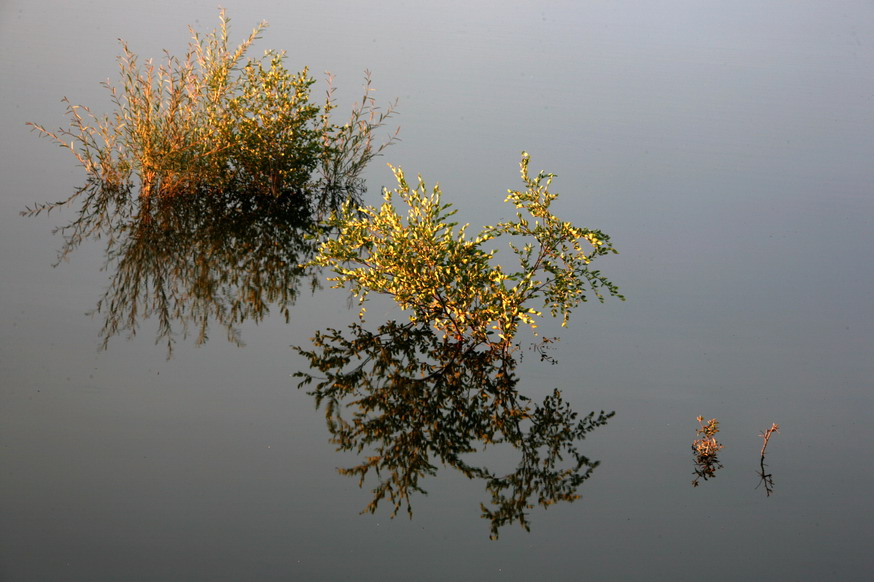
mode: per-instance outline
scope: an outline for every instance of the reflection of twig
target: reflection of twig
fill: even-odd
[[[540,356],[540,360],[541,362],[545,361],[552,365],[559,363],[557,359],[549,354],[549,351],[554,348],[553,344],[561,339],[559,337],[551,338],[545,337],[540,339],[540,343],[532,343],[528,350],[537,351]]]
[[[761,457],[759,475],[761,480],[759,485],[764,484],[767,496],[770,496],[773,491],[774,483],[772,474],[768,473],[765,473],[765,469],[764,456]]]
[[[763,445],[761,450],[760,465],[760,470],[759,475],[761,480],[760,483],[765,485],[766,495],[770,496],[773,491],[774,483],[772,474],[765,472],[765,455],[767,446],[770,438],[774,432],[779,432],[779,428],[776,423],[772,423],[772,425],[769,429],[765,430],[759,435],[763,440]]]

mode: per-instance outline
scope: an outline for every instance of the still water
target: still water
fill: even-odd
[[[340,99],[356,99],[364,70],[371,70],[382,103],[399,98],[401,140],[368,168],[369,203],[394,180],[384,161],[436,183],[473,227],[503,219],[505,189],[518,187],[518,153],[530,151],[533,169],[555,172],[559,216],[609,233],[620,252],[599,265],[629,300],[584,304],[566,330],[547,323],[542,335],[561,337],[550,352],[554,366],[523,346],[517,391],[540,403],[558,387],[566,404],[582,415],[603,410],[616,414],[576,443],[580,454],[600,463],[578,487],[579,500],[529,510],[530,532],[510,523],[493,542],[480,506],[491,498],[482,481],[448,466],[419,482],[427,494],[412,495],[413,519],[387,505],[363,516],[373,485],[337,473],[359,457],[334,450],[324,414],[292,375],[311,369],[295,349],[326,328],[344,329],[357,319],[342,291],[302,292],[286,320],[280,310],[239,328],[244,347],[227,341],[223,326],[214,324],[204,345],[180,338],[169,361],[157,321],[143,321],[134,338],[114,337],[99,351],[103,318],[86,316],[111,286],[100,243],[86,244],[57,268],[50,267],[62,242],[50,230],[72,219],[72,212],[22,219],[26,205],[67,198],[83,177],[67,154],[28,131],[27,120],[55,127],[64,123],[61,96],[99,109],[109,104],[98,82],[115,74],[118,36],[143,56],[184,49],[188,23],[204,31],[216,24],[214,4],[11,2],[0,4],[0,149],[0,580],[466,580],[685,579],[867,580],[874,570],[872,481],[874,301],[870,248],[874,207],[874,7],[864,2],[694,3],[553,2],[327,3],[226,2],[238,40],[262,18],[271,24],[258,48],[288,49],[291,67],[334,72]],[[719,419],[719,468],[693,486],[699,466],[691,449],[699,416]],[[498,447],[489,459],[491,470],[512,474],[519,454]],[[761,431],[779,423],[766,451],[770,485],[760,478]],[[387,302],[367,307],[375,325],[399,316]]]

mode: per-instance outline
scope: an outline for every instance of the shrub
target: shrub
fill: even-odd
[[[373,145],[373,133],[394,114],[394,105],[380,111],[371,95],[369,71],[362,100],[343,125],[332,122],[333,90],[330,86],[323,106],[311,102],[311,88],[315,82],[306,68],[295,74],[286,69],[286,53],[269,50],[259,59],[246,56],[267,25],[262,21],[236,49],[229,44],[229,19],[220,11],[220,27],[205,35],[192,31],[187,53],[181,58],[167,54],[162,64],[141,60],[122,40],[119,86],[104,82],[115,110],[109,115],[97,115],[86,107],[66,101],[69,126],[53,132],[37,124],[31,124],[36,131],[70,150],[86,171],[86,185],[65,201],[39,205],[24,213],[33,215],[80,199],[82,226],[70,225],[74,232],[101,224],[97,218],[112,212],[113,207],[133,203],[129,198],[133,193],[145,205],[150,198],[200,194],[221,189],[232,189],[253,195],[296,196],[324,211],[346,198],[355,198],[361,191],[360,174],[365,165],[395,139],[394,135],[381,145]]]
[[[184,57],[167,54],[160,64],[142,60],[122,41],[117,84],[105,83],[113,108],[109,115],[99,115],[66,99],[69,125],[53,132],[33,123],[34,130],[71,152],[85,170],[85,183],[63,201],[35,205],[21,214],[35,215],[77,202],[78,216],[55,230],[64,236],[59,261],[87,239],[105,238],[106,270],[114,273],[96,311],[105,314],[103,341],[124,330],[134,334],[142,317],[155,316],[159,324],[158,339],[167,339],[169,352],[175,340],[174,324],[197,329],[198,343],[206,340],[209,320],[217,320],[232,341],[239,342],[237,325],[249,319],[260,320],[266,315],[268,302],[277,304],[287,320],[301,280],[313,275],[300,265],[312,257],[322,216],[349,200],[358,200],[364,189],[361,173],[368,162],[397,138],[376,145],[374,133],[394,114],[394,105],[380,110],[372,96],[370,73],[366,72],[363,96],[344,123],[336,123],[333,81],[329,75],[326,98],[321,106],[310,98],[314,81],[306,68],[294,74],[286,67],[286,53],[268,50],[258,59],[247,55],[267,25],[262,22],[235,48],[229,42],[229,20],[221,10],[219,28],[205,34],[193,31]]]
[[[522,322],[536,328],[535,318],[543,314],[531,304],[537,301],[566,324],[572,310],[592,294],[601,302],[607,294],[622,298],[616,286],[589,265],[596,257],[616,252],[606,234],[561,221],[549,208],[558,195],[548,190],[554,175],[541,172],[534,178],[528,172],[529,156],[523,152],[520,168],[525,190],[510,190],[506,200],[519,209],[516,219],[485,227],[474,239],[466,237],[467,224],[456,229],[457,223],[449,221],[456,211],[442,201],[438,185],[428,192],[420,176],[417,186],[411,187],[401,169],[394,169],[398,188],[384,191],[384,203],[378,208],[347,203],[328,220],[338,236],[323,242],[313,264],[330,268],[335,288],[348,286],[362,303],[371,292],[391,295],[402,309],[409,310],[410,321],[429,323],[445,335],[507,349]],[[518,261],[518,270],[506,272],[494,259],[497,250],[485,251],[484,244],[504,236],[519,242],[509,244]],[[393,202],[396,195],[407,207],[406,217],[402,217]]]

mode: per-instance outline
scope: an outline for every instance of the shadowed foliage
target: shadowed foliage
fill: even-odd
[[[491,502],[481,506],[482,516],[490,521],[492,538],[496,538],[500,527],[515,521],[528,530],[528,511],[537,505],[547,507],[559,501],[573,501],[579,497],[577,490],[598,464],[579,452],[576,445],[591,430],[606,423],[613,413],[591,413],[580,419],[556,390],[538,405],[516,390],[515,362],[503,349],[441,336],[426,324],[388,322],[374,334],[353,323],[347,336],[334,329],[315,335],[313,350],[294,348],[309,360],[312,371],[297,372],[299,387],[310,386],[317,406],[324,408],[329,431],[339,451],[353,451],[362,456],[362,463],[339,471],[358,478],[361,486],[368,476],[377,478],[372,500],[364,511],[374,512],[384,499],[393,506],[392,517],[403,507],[412,515],[412,495],[425,492],[421,481],[436,474],[440,465],[452,467],[472,479],[483,480]],[[516,470],[500,474],[474,461],[477,454],[494,445],[508,445],[518,450],[519,460]]]
[[[289,320],[291,306],[297,297],[301,284],[316,287],[316,273],[299,265],[312,256],[316,242],[309,211],[288,197],[255,196],[227,190],[218,191],[186,199],[156,199],[139,207],[137,215],[120,224],[108,249],[106,268],[111,274],[110,284],[94,310],[104,316],[102,335],[104,348],[112,336],[124,332],[134,335],[141,320],[154,316],[158,324],[158,341],[165,341],[170,355],[177,336],[195,333],[197,344],[207,341],[211,321],[224,328],[229,340],[241,345],[238,326],[246,321],[262,321],[273,305]]]

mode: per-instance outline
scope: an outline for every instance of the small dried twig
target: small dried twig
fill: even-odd
[[[779,428],[778,424],[772,422],[772,426],[769,429],[765,430],[759,435],[763,440],[763,445],[761,451],[761,456],[764,460],[765,453],[770,438],[774,432],[779,432]]]
[[[772,473],[765,473],[765,455],[767,446],[770,438],[775,432],[779,432],[779,427],[776,423],[772,423],[772,425],[769,429],[763,430],[759,436],[763,439],[763,445],[761,451],[759,476],[761,480],[760,485],[763,483],[765,485],[766,495],[769,496],[773,493],[774,483]]]

